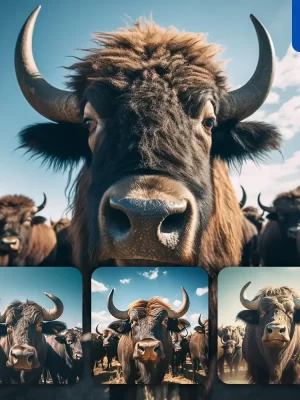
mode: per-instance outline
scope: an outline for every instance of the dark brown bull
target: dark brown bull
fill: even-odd
[[[192,334],[189,345],[192,364],[193,372],[193,382],[197,383],[196,375],[196,371],[199,371],[202,366],[207,376],[208,374],[208,319],[203,322],[201,320],[201,313],[198,320],[199,325],[194,328],[196,332]]]
[[[57,242],[56,262],[55,265],[60,266],[68,266],[73,265],[72,254],[72,248],[73,246],[71,234],[71,225],[72,221],[68,219],[63,218],[56,222],[51,221],[51,225],[56,234]]]
[[[300,230],[300,186],[289,192],[285,192],[278,195],[273,202],[273,206],[270,207],[264,206],[260,200],[260,194],[258,197],[258,202],[261,208],[268,213],[266,217],[268,222],[262,231],[259,240],[259,249],[264,266],[300,266],[300,253],[297,247],[297,236],[299,236]]]
[[[62,230],[70,226],[72,221],[66,218],[61,218],[60,220],[56,221],[54,221],[50,220],[51,227],[52,227],[56,234]]]
[[[83,356],[81,342],[81,338],[82,332],[77,329],[67,329],[67,330],[56,335],[51,335],[46,337],[47,347],[47,356],[44,368],[44,384],[47,372],[49,369],[53,384],[58,384],[67,381],[68,384],[75,384],[77,381],[77,377],[80,381],[83,371]]]
[[[153,384],[157,384],[162,382],[172,360],[173,347],[170,332],[178,333],[190,326],[189,322],[180,318],[189,310],[189,298],[184,288],[182,288],[183,296],[183,303],[177,311],[173,310],[169,305],[162,300],[154,297],[150,300],[138,300],[131,304],[127,311],[121,311],[116,308],[113,303],[113,288],[108,298],[107,306],[110,314],[119,320],[111,323],[108,328],[113,330],[122,335],[119,342],[118,349],[118,358],[121,364],[124,378],[126,383],[137,383]]]
[[[114,332],[110,330],[106,329],[101,332],[98,330],[98,326],[97,324],[96,331],[97,333],[101,338],[103,342],[104,355],[106,355],[107,361],[107,365],[106,369],[107,371],[111,367],[112,359],[117,356],[117,351],[119,340],[119,336]],[[103,357],[102,359],[102,368],[103,366]]]
[[[237,341],[230,339],[225,341],[223,337],[221,339],[222,347],[224,351],[218,360],[218,366],[220,379],[224,381],[224,367],[225,361],[230,369],[230,376],[233,376],[233,371],[235,376],[237,376],[242,359],[242,341],[239,335]]]
[[[252,301],[247,299],[245,292],[251,282],[249,282],[241,289],[240,300],[242,304],[247,310],[241,311],[236,317],[247,324],[243,344],[243,355],[248,365],[247,377],[250,383],[263,384],[273,383],[290,384],[296,383],[299,379],[300,375],[300,330],[299,326],[300,318],[300,301],[299,296],[294,290],[287,287],[277,287],[271,286],[261,289],[255,296]]]
[[[210,292],[211,335],[216,337],[216,279],[215,272],[226,266],[236,266],[240,264],[243,239],[241,212],[229,176],[227,163],[255,159],[272,150],[279,148],[280,135],[275,127],[262,122],[242,121],[254,113],[264,102],[270,90],[273,78],[274,56],[273,44],[266,30],[255,17],[251,16],[259,42],[259,59],[257,67],[250,81],[237,90],[229,91],[226,77],[216,56],[219,52],[219,46],[206,43],[204,35],[162,29],[152,22],[143,21],[116,33],[96,33],[96,41],[101,46],[70,68],[74,73],[70,80],[71,92],[59,90],[47,83],[37,69],[32,52],[32,34],[40,6],[27,19],[20,33],[15,50],[15,66],[18,82],[25,97],[34,109],[55,123],[40,124],[26,128],[20,134],[20,145],[58,167],[71,166],[84,159],[84,165],[78,177],[74,201],[74,217],[72,221],[74,261],[81,269],[92,269],[99,265],[202,265],[213,279]],[[216,359],[216,344],[212,344],[212,360]]]
[[[189,351],[189,342],[187,338],[188,334],[172,333],[171,338],[173,347],[172,364],[172,375],[173,377],[178,375],[179,373],[179,367],[181,367],[181,374],[184,375],[184,369],[186,362],[186,358],[187,354]]]
[[[102,369],[104,369],[103,362],[103,361],[105,354],[105,350],[103,346],[103,340],[102,336],[96,333],[92,333],[91,336],[91,373],[93,377],[94,375],[95,362],[101,362],[102,364]]]
[[[3,384],[15,383],[28,384],[38,384],[42,373],[47,354],[47,346],[44,334],[51,334],[59,332],[67,328],[65,324],[54,320],[60,317],[63,312],[63,304],[60,299],[49,293],[44,294],[53,301],[54,307],[50,310],[46,309],[32,301],[21,302],[15,301],[9,305],[0,317],[0,330],[1,334],[0,341],[0,346],[3,350],[5,354],[5,360],[1,359],[0,370],[0,374]]]
[[[36,216],[37,213],[43,210],[46,204],[46,196],[44,193],[44,202],[39,206],[35,206],[34,202],[30,198],[20,195],[4,196],[0,198],[0,266],[9,266],[54,265],[56,254],[56,238],[52,229],[44,223],[46,219],[40,216]]]

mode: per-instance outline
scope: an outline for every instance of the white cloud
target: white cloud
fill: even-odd
[[[77,327],[82,328],[82,323],[80,322],[79,321],[76,325]]]
[[[91,288],[92,292],[100,292],[100,293],[104,292],[108,290],[108,286],[107,288],[104,284],[93,279],[92,278],[91,284]]]
[[[154,296],[154,297],[162,300],[167,303],[169,303],[169,299],[167,298],[162,297],[158,296]]]
[[[165,275],[167,275],[167,271],[163,271],[163,275],[167,276]]]
[[[206,293],[208,293],[208,287],[203,287],[205,288],[197,288],[196,290],[196,294],[197,296],[201,296],[205,294]]]
[[[265,101],[264,104],[278,104],[280,99],[280,97],[278,93],[271,91]]]
[[[129,284],[130,283],[130,279],[122,279],[121,278],[120,283],[125,284]]]
[[[182,305],[182,301],[178,300],[175,300],[173,303],[175,307],[180,307]]]
[[[240,185],[243,185],[247,193],[247,201],[246,205],[251,205],[257,207],[257,197],[260,191],[262,193],[261,198],[262,203],[266,205],[270,205],[278,193],[290,190],[300,185],[300,151],[296,151],[292,157],[280,163],[276,163],[268,165],[261,165],[257,166],[253,162],[249,161],[244,164],[240,176],[234,171],[231,172],[231,179],[236,192],[237,198],[239,201],[241,198],[241,190]]]
[[[273,88],[278,88],[284,90],[289,87],[296,86],[300,86],[300,73],[299,75],[300,67],[300,53],[295,51],[292,46],[292,44],[290,44],[286,53],[284,57],[280,60],[276,57],[275,74]]]
[[[199,314],[191,314],[189,317],[189,319],[190,321],[196,323],[194,322],[198,322]]]
[[[100,331],[106,329],[110,323],[116,320],[109,312],[104,310],[105,311],[93,312],[92,313],[92,332],[95,332],[96,326],[99,324],[98,328]]]
[[[156,279],[158,276],[159,269],[157,268],[153,269],[155,270],[151,270],[148,272],[144,272],[142,275],[147,278],[151,280]]]

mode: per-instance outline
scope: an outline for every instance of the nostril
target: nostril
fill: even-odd
[[[138,348],[140,351],[144,351],[144,347],[140,345],[138,345]]]
[[[285,332],[285,328],[281,328],[279,331],[280,333],[284,333]]]
[[[28,358],[28,362],[31,364],[34,360],[34,355],[30,355]]]
[[[161,225],[160,229],[161,233],[172,233],[176,231],[179,231],[184,225],[185,214],[183,213],[179,213],[175,214],[172,214],[165,218]]]
[[[112,208],[109,208],[107,217],[107,221],[109,221],[109,226],[110,230],[114,232],[114,236],[115,238],[117,234],[123,236],[128,234],[130,230],[131,226],[130,220],[124,212],[120,210]]]
[[[270,334],[272,333],[272,329],[268,327],[267,329],[267,333]]]
[[[154,352],[158,353],[160,348],[158,345],[154,348]]]

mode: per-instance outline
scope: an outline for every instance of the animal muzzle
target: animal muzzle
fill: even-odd
[[[133,358],[138,360],[141,361],[150,361],[157,362],[161,359],[165,358],[163,347],[161,342],[153,339],[146,339],[148,340],[143,340],[136,343],[134,351]]]
[[[83,355],[82,352],[76,352],[74,355],[74,359],[78,361],[82,360],[83,359]]]
[[[0,239],[0,252],[19,252],[21,247],[20,239],[18,237],[14,236],[2,236]]]
[[[173,346],[175,352],[178,352],[182,349],[180,343],[178,342],[179,343],[174,343]]]
[[[11,348],[6,366],[14,369],[15,370],[30,370],[40,367],[40,364],[38,359],[36,350],[34,347],[27,345],[16,345]]]
[[[288,229],[287,233],[289,238],[292,239],[297,239],[298,235],[300,235],[300,225],[297,226],[288,228]]]
[[[286,345],[290,340],[289,333],[286,326],[282,324],[268,323],[270,324],[267,324],[264,330],[264,334],[262,340],[265,345],[269,347],[282,347]]]
[[[139,259],[144,260],[153,260],[165,263],[183,264],[190,263],[197,224],[197,216],[195,199],[189,190],[182,184],[169,178],[158,176],[149,176],[145,177],[131,177],[121,181],[110,188],[104,195],[101,202],[98,216],[99,222],[101,247],[100,252],[100,260],[108,259],[127,260]]]

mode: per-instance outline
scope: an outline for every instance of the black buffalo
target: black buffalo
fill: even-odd
[[[96,330],[97,334],[102,338],[103,344],[104,354],[106,355],[107,359],[107,365],[106,369],[107,371],[111,367],[112,359],[117,356],[117,350],[120,337],[114,332],[110,330],[106,329],[101,332],[98,330],[98,326],[97,325]],[[102,363],[102,368],[103,366],[103,358],[101,359]]]
[[[63,304],[60,299],[49,293],[44,294],[53,301],[54,307],[50,310],[46,309],[32,301],[27,300],[26,302],[15,301],[8,306],[4,312],[0,316],[0,347],[5,354],[4,359],[0,358],[0,375],[3,384],[15,383],[28,384],[38,384],[43,370],[47,354],[47,344],[44,334],[51,334],[59,332],[67,328],[65,324],[55,320],[61,316],[63,312]]]
[[[184,368],[185,366],[187,353],[189,352],[189,342],[187,338],[187,334],[185,335],[177,333],[173,333],[171,336],[173,348],[172,363],[172,375],[173,377],[178,375],[179,373],[179,367],[181,367],[181,374],[184,374]]]

